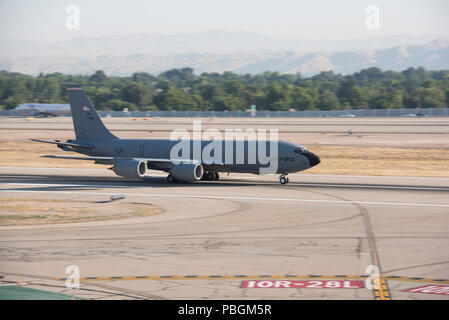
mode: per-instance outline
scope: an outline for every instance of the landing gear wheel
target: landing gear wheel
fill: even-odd
[[[280,182],[281,184],[285,184],[289,183],[289,178],[287,177],[287,173],[283,173],[285,174],[281,174],[280,178]]]
[[[218,172],[214,172],[214,181],[218,181],[219,179],[219,173]]]
[[[171,174],[170,173],[167,177],[167,181],[170,183],[174,183],[175,181],[175,180]]]
[[[211,171],[206,171],[201,179],[201,180],[206,181],[217,181],[219,177],[218,174],[218,173]]]

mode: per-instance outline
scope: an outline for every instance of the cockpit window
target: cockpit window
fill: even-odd
[[[307,147],[301,146],[300,147],[294,150],[294,152],[299,154],[302,153],[306,153],[310,151],[306,148]]]

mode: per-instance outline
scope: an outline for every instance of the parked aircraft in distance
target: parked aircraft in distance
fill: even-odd
[[[231,173],[231,172],[263,174],[272,169],[273,173],[280,174],[279,180],[281,184],[288,183],[288,173],[306,170],[320,163],[320,158],[301,145],[293,143],[274,140],[259,140],[255,141],[228,139],[221,140],[185,139],[178,140],[166,139],[121,139],[112,134],[104,125],[84,91],[80,88],[67,88],[76,138],[65,142],[31,139],[35,141],[55,144],[64,151],[74,151],[87,156],[65,156],[47,155],[42,157],[65,159],[90,160],[102,164],[112,164],[112,169],[117,175],[128,178],[145,178],[148,169],[159,170],[168,173],[167,181],[172,182],[191,182],[201,180],[219,180],[219,172]],[[269,162],[256,157],[262,149],[265,156],[269,153]],[[179,144],[187,148],[180,154],[172,150],[178,150]],[[203,156],[214,153],[212,157],[208,158]],[[200,155],[194,154],[196,148]]]
[[[67,115],[71,112],[69,104],[54,104],[32,103],[24,103],[26,104],[21,104],[15,108],[13,110],[25,116],[33,116],[54,117],[60,115]]]
[[[339,115],[339,117],[344,118],[350,118],[357,117],[353,114],[349,113],[347,113]]]

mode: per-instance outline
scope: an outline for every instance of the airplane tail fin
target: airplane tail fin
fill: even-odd
[[[104,125],[97,113],[94,107],[88,98],[84,90],[80,88],[67,88],[75,133],[77,140],[104,140],[117,139],[117,137],[110,132]]]

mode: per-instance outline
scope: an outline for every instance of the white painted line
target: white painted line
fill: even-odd
[[[247,197],[227,196],[205,195],[194,195],[172,194],[148,194],[126,193],[121,193],[128,196],[157,197],[182,198],[216,199],[231,200],[241,200],[264,201],[306,202],[317,203],[328,203],[345,204],[354,203],[368,205],[395,206],[406,206],[429,207],[445,207],[449,208],[449,204],[418,203],[390,202],[362,201],[355,200],[347,201],[339,200],[317,199],[284,198],[273,198]],[[0,189],[0,192],[11,193],[50,193],[69,194],[100,195],[114,195],[117,193],[101,192],[82,192],[74,190],[75,191],[50,191],[28,190],[16,190]]]
[[[312,182],[308,183],[299,183],[291,182],[287,185],[301,186],[308,187],[325,187],[348,188],[356,188],[379,189],[387,189],[410,190],[419,190],[442,191],[449,191],[449,187],[431,187],[421,186],[423,187],[417,186],[399,186],[377,185],[363,185],[346,183],[338,184],[328,184],[316,182],[316,183]],[[261,181],[257,182],[253,182],[262,185],[279,185],[279,182],[270,182]],[[249,176],[241,179],[254,179],[256,178],[250,177]],[[232,182],[232,178],[230,179],[222,179],[225,181]]]
[[[413,186],[400,186],[378,185],[364,185],[347,183],[335,184],[329,184],[317,182],[310,182],[302,183],[290,182],[289,185],[301,186],[312,187],[326,187],[349,188],[364,188],[387,189],[412,190],[422,190],[445,191],[449,191],[449,187]],[[258,177],[246,177],[240,176],[242,177],[233,177],[229,178],[225,177],[221,178],[223,181],[227,181],[232,182],[233,178],[245,179],[258,179]],[[277,185],[280,183],[274,182],[260,181],[256,184]]]
[[[153,188],[155,187],[147,186],[138,186],[122,185],[124,186],[118,185],[105,185],[83,184],[72,184],[40,183],[0,183],[0,185],[16,185],[35,186],[56,187],[86,187],[107,188]]]
[[[401,176],[363,175],[334,174],[322,174],[300,173],[290,173],[289,176],[310,177],[323,177],[346,178],[368,178],[391,179],[401,179],[434,180],[449,180],[449,177],[433,177],[411,176]],[[100,170],[106,172],[106,168],[75,168],[53,167],[30,167],[8,166],[0,166],[0,169],[20,169],[43,170],[56,170],[54,171],[63,170],[65,171],[70,170],[85,170],[89,171]],[[230,173],[235,177],[239,177],[244,175],[237,173]],[[246,178],[256,179],[259,177],[249,177],[245,176]],[[271,174],[267,176],[279,176],[277,175],[271,175]],[[167,176],[165,175],[157,175],[160,176]],[[155,176],[154,174],[149,176]]]
[[[290,185],[312,187],[327,187],[350,188],[365,188],[388,189],[392,189],[415,190],[424,190],[445,191],[449,191],[449,186],[447,187],[408,186],[399,186],[377,185],[365,185],[345,183],[339,184],[330,184],[315,182],[305,183],[301,183],[291,182]],[[279,182],[274,182],[260,181],[256,183],[258,184],[275,185],[279,185]],[[233,177],[221,177],[222,181],[233,182]],[[240,179],[259,179],[259,177],[250,177],[245,176]],[[166,177],[166,175],[150,175],[147,177]]]
[[[374,185],[368,185],[346,184],[334,184],[314,183],[291,183],[294,185],[305,186],[309,186],[313,187],[316,186],[321,187],[321,186],[325,187],[329,187],[352,188],[365,188],[386,189],[390,189],[411,190],[430,190],[445,191],[449,191],[449,187],[428,187],[422,186],[424,187],[406,186],[396,186]]]
[[[447,181],[449,182],[449,178],[439,177],[415,177],[409,176],[411,177],[401,176],[380,176],[358,175],[336,175],[314,174],[290,173],[289,176],[294,176],[306,178],[321,177],[344,178],[352,178],[350,177],[358,178],[393,179],[399,178],[402,179],[430,180],[434,180]],[[232,173],[229,175],[221,175],[219,179],[231,179],[235,178],[240,179],[259,179],[264,176],[271,177],[277,177],[274,179],[278,179],[278,174],[257,175],[251,174],[248,175],[236,173]],[[151,174],[147,177],[165,177],[168,175],[160,174]],[[101,168],[97,170],[102,170]]]
[[[449,191],[449,187],[439,187],[399,186],[371,185],[345,184],[336,184],[314,183],[297,183],[293,182],[289,185],[312,187],[325,187],[348,188],[355,188],[378,189],[386,189],[409,190],[414,190],[445,191]],[[53,186],[86,187],[109,188],[113,187],[116,188],[153,188],[155,187],[144,185],[146,186],[118,185],[106,185],[84,184],[68,184],[46,183],[22,183],[7,182],[3,183],[0,183],[0,185],[19,185],[42,186]],[[261,181],[256,184],[263,185],[280,185],[276,182],[271,182]],[[149,177],[165,177],[165,175],[153,175]],[[232,182],[232,179],[223,179],[223,181]],[[127,181],[117,181],[117,183],[123,183]],[[141,181],[135,181],[138,183]]]

